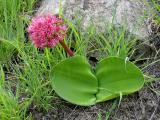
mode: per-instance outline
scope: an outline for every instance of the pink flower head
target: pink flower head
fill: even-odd
[[[67,28],[66,27],[64,24],[62,19],[52,15],[47,15],[49,16],[40,16],[33,18],[31,23],[27,30],[29,34],[30,39],[31,39],[33,44],[38,48],[40,48],[49,47],[49,48],[53,47],[59,43],[61,41],[63,41],[66,35]]]

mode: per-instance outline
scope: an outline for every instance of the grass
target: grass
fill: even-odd
[[[0,119],[3,120],[8,120],[12,119],[19,120],[21,119],[20,108],[20,107],[16,98],[12,93],[13,92],[8,92],[4,91],[1,87],[0,92],[1,92],[0,101],[1,105],[0,106],[0,114],[1,112],[0,117]]]
[[[11,42],[15,42],[15,41],[20,44],[23,44],[23,42],[26,38],[25,37],[26,32],[25,31],[26,23],[27,23],[26,19],[27,15],[31,15],[32,14],[31,10],[32,12],[34,4],[37,1],[35,0],[27,0],[23,1],[19,0],[0,0],[0,27],[1,31],[0,36],[0,41],[1,53],[3,53],[3,54],[0,54],[0,60],[6,61],[10,59],[7,58],[12,56],[10,55],[13,54],[14,50],[14,47],[9,45],[2,45],[4,44],[3,39],[9,40]],[[4,53],[5,55],[3,55]]]
[[[152,5],[153,3],[154,9],[156,12],[155,16],[154,14],[155,18],[156,23],[160,25],[160,16],[159,18],[160,12],[160,1],[156,0],[151,0]]]
[[[144,1],[145,5],[151,7],[152,9],[152,19],[153,19],[155,24],[160,25],[160,16],[159,18],[160,14],[160,1],[158,0],[149,0],[148,2]]]
[[[30,19],[28,18],[32,13],[36,0],[27,0],[23,1],[19,0],[0,0],[0,27],[1,31],[0,36],[0,66],[1,70],[0,75],[0,119],[3,120],[32,120],[33,118],[31,109],[46,112],[54,108],[57,97],[50,83],[50,75],[51,69],[62,60],[66,59],[68,56],[65,52],[63,48],[59,45],[52,49],[47,48],[44,50],[39,50],[34,47],[30,42],[26,42],[26,27],[29,23]],[[124,58],[131,58],[135,50],[137,43],[137,39],[130,34],[124,26],[116,27],[112,24],[107,24],[106,27],[107,28],[104,33],[98,33],[93,25],[89,26],[85,31],[81,29],[79,24],[81,20],[76,20],[72,21],[64,20],[69,27],[67,38],[66,37],[65,41],[68,45],[73,48],[75,53],[81,55],[88,57],[92,56],[99,60],[107,56],[118,56]],[[107,119],[109,119],[110,114],[115,108],[116,104],[115,101],[110,109],[106,114]],[[99,119],[101,119],[101,114],[99,114]]]

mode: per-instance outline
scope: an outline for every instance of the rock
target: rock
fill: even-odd
[[[59,2],[60,0],[42,0],[42,2],[41,6],[37,12],[36,15],[40,15],[53,14],[58,14],[59,12]],[[61,0],[62,1],[61,5],[62,3],[62,7],[64,7],[64,2],[65,4],[66,0]]]
[[[71,20],[75,18],[75,17],[82,18],[81,25],[82,23],[83,28],[85,28],[92,23],[96,25],[99,31],[100,30],[104,30],[105,28],[104,26],[108,23],[113,23],[116,25],[123,25],[127,26],[128,31],[135,35],[140,39],[144,39],[149,36],[149,34],[150,28],[148,27],[149,22],[148,22],[151,15],[151,8],[148,6],[146,6],[144,0],[61,0],[62,2],[61,6],[62,6],[64,12],[63,12],[65,17]],[[44,0],[41,6],[36,15],[53,14],[58,14],[59,10],[59,0]]]

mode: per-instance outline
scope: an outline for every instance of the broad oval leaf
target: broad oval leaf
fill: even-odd
[[[69,58],[59,63],[52,71],[53,74],[51,75],[53,76],[52,80],[52,84],[54,87],[56,93],[64,99],[72,103],[84,106],[92,105],[95,104],[96,100],[95,94],[97,93],[98,87],[98,82],[95,76],[91,71],[91,67],[85,57],[79,56],[76,56]]]
[[[99,89],[97,95],[96,94],[97,100],[97,102],[101,102],[103,101],[112,99],[116,97],[120,96],[120,94],[126,95],[134,92],[137,91],[143,86],[144,82],[143,74],[142,73],[138,67],[132,63],[123,59],[116,57],[111,57],[104,59],[98,63],[96,70],[96,77],[97,75]]]

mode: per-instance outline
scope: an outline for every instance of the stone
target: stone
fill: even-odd
[[[64,15],[67,19],[71,20],[77,17],[81,19],[81,23],[83,28],[85,28],[91,24],[91,23],[96,25],[98,29],[103,31],[105,28],[106,24],[111,23],[115,25],[126,26],[129,32],[133,34],[139,38],[139,39],[143,39],[147,38],[150,34],[149,19],[151,16],[151,8],[144,3],[148,2],[144,0],[61,0],[61,4],[63,11]],[[58,14],[60,9],[60,4],[59,0],[43,0],[42,4],[41,6],[36,14],[37,15],[54,14]]]

